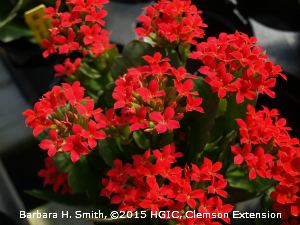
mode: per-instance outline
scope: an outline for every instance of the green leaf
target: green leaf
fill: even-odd
[[[126,61],[123,56],[117,56],[114,61],[111,68],[112,75],[114,78],[118,78],[120,76],[124,75],[127,71],[127,70],[130,66],[129,62]]]
[[[5,43],[18,39],[22,37],[26,37],[28,38],[33,36],[33,33],[24,25],[19,24],[13,21],[12,21],[0,29],[0,40]]]
[[[107,139],[99,141],[98,147],[98,151],[101,156],[106,164],[110,167],[113,167],[114,165],[114,160],[120,157],[121,155],[121,151],[120,153],[119,147],[115,139],[109,138],[107,138]]]
[[[139,148],[144,149],[144,150],[149,149],[150,145],[150,140],[146,137],[142,131],[136,131],[134,132],[133,133],[133,138],[136,144],[137,144]]]
[[[212,128],[213,128],[218,107],[218,98],[211,90],[210,86],[201,78],[195,80],[195,88],[199,93],[200,97],[202,97],[203,101],[202,106],[204,110],[204,113],[200,113],[194,111],[188,114],[186,120],[190,126],[189,139],[189,143],[187,147],[187,157],[188,161],[195,160],[195,156],[205,149],[204,148],[208,141],[210,137],[210,133]]]
[[[134,40],[125,46],[122,54],[128,63],[132,66],[137,66],[145,64],[145,62],[143,58],[143,56],[148,55],[153,55],[157,50],[148,43],[142,41],[136,40]]]
[[[160,135],[155,134],[155,136],[153,133],[152,139],[152,143],[151,147],[155,149],[158,149],[163,147],[169,144],[175,143],[174,142],[174,133],[172,132],[165,132],[167,133],[159,134]]]
[[[249,171],[240,169],[240,167],[232,164],[228,169],[226,173],[226,177],[230,186],[235,188],[242,189],[252,192],[255,191],[255,188],[253,184],[248,177],[248,172]]]
[[[100,200],[99,195],[101,188],[101,174],[100,174],[92,168],[90,166],[86,157],[81,157],[81,159],[73,165],[71,170],[69,174],[69,178],[68,181],[73,193],[81,194],[85,194],[91,202],[97,202]]]
[[[258,176],[257,177],[256,179],[252,180],[249,179],[248,174],[248,170],[242,169],[241,166],[236,165],[232,164],[228,169],[226,173],[226,178],[228,181],[229,186],[234,188],[246,190],[246,191],[258,194],[261,194],[268,190],[268,189],[276,184],[276,181],[275,181],[271,179],[265,179]]]
[[[92,79],[96,79],[101,77],[101,76],[98,71],[90,66],[86,63],[82,62],[79,69],[79,72],[85,76],[90,78]]]
[[[127,142],[130,136],[130,134],[131,134],[129,125],[125,125],[127,126],[124,126],[120,128],[119,127],[120,136],[118,138],[122,141],[123,141]]]
[[[62,172],[69,173],[72,168],[72,164],[73,164],[70,160],[70,158],[69,153],[62,152],[58,152],[53,158],[53,159],[58,170]]]
[[[219,102],[218,109],[217,118],[224,115],[226,113],[227,109],[227,101],[225,97],[223,100],[222,98]]]
[[[237,165],[231,164],[226,172],[225,176],[228,182],[227,190],[229,195],[229,199],[228,200],[233,203],[239,201],[249,200],[250,199],[266,193],[269,189],[273,187],[276,183],[274,180],[269,179],[265,179],[258,177],[254,180],[250,180],[248,176],[248,170],[243,168],[242,167]]]
[[[212,135],[212,139],[216,139],[221,136],[224,136],[233,130],[236,130],[238,127],[236,120],[238,118],[244,119],[246,115],[247,107],[248,104],[255,105],[256,103],[256,99],[252,101],[250,101],[246,99],[243,103],[239,104],[236,103],[235,96],[232,95],[226,99],[226,112],[224,112],[224,109],[225,105],[221,106],[220,104],[219,109],[223,111],[221,115],[216,119],[214,129],[213,127]],[[221,104],[225,104],[225,103],[221,101]]]
[[[112,75],[115,79],[116,78],[125,74],[126,73],[128,68],[135,67],[141,65],[145,65],[146,63],[143,58],[143,56],[148,55],[152,55],[158,50],[149,44],[141,41],[135,40],[126,45],[123,50],[122,55],[122,56],[115,57],[114,61],[111,68]]]
[[[178,68],[180,65],[181,67],[181,61],[178,54],[175,50],[171,50],[170,53],[168,50],[166,54],[162,54],[165,56],[163,57],[168,57],[170,59],[170,63],[173,67]]]
[[[25,193],[26,193],[37,198],[48,201],[53,201],[64,204],[73,205],[84,205],[89,203],[84,195],[78,194],[62,194],[49,191],[41,190],[33,189],[35,190],[26,190]]]
[[[115,83],[113,82],[110,83],[105,86],[104,95],[104,97],[105,105],[110,108],[114,108],[113,107],[115,101],[112,96],[113,91],[115,87]]]
[[[105,51],[102,55],[98,57],[92,58],[92,60],[90,63],[94,65],[97,70],[101,71],[101,73],[107,73],[111,66],[114,60],[119,54],[118,50],[116,46],[113,46],[113,47]]]

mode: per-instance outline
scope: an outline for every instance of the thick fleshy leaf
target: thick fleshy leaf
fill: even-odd
[[[98,71],[90,66],[86,63],[82,62],[84,63],[81,63],[81,65],[79,69],[79,72],[81,72],[81,74],[89,78],[94,79],[100,78],[101,76]]]
[[[271,187],[275,185],[276,181],[268,179],[264,179],[257,176],[255,180],[249,180],[248,173],[250,171],[241,168],[241,166],[235,165],[232,164],[226,172],[225,176],[228,182],[228,186],[236,190],[237,189],[244,190],[246,197],[248,194],[249,198],[250,198],[256,195],[257,196],[263,193]],[[229,192],[229,197],[234,197],[235,193],[235,191]]]
[[[113,77],[116,78],[125,74],[126,73],[128,68],[137,66],[141,65],[145,65],[146,62],[144,60],[142,56],[147,55],[152,55],[155,53],[156,49],[149,44],[141,41],[135,40],[126,45],[124,48],[121,56],[116,57],[113,63],[111,68],[112,74]]]
[[[210,86],[206,83],[205,83],[203,79],[199,77],[199,78],[195,80],[195,91],[198,91],[200,96],[203,100],[202,107],[205,113],[202,113],[195,111],[188,113],[184,119],[184,123],[185,122],[190,125],[190,133],[188,138],[189,142],[187,148],[187,152],[186,153],[188,161],[196,160],[195,156],[205,149],[204,148],[208,141],[211,135],[211,130],[214,126],[215,118],[217,114],[219,100],[216,94],[212,93]]]
[[[142,149],[149,149],[150,145],[150,141],[143,132],[139,131],[135,131],[134,133],[133,131],[133,138],[135,142],[138,146],[139,147]]]
[[[82,157],[77,163],[73,164],[71,169],[69,173],[69,177],[68,181],[73,193],[82,194],[86,195],[88,199],[92,202],[98,202],[99,200],[99,195],[101,188],[101,175],[100,173],[91,167],[86,157]]]
[[[245,99],[244,103],[240,104],[236,104],[235,96],[231,96],[226,99],[226,107],[224,110],[224,106],[219,106],[220,110],[223,111],[216,120],[215,123],[214,127],[212,131],[212,140],[216,139],[221,136],[225,136],[226,135],[233,130],[237,130],[238,126],[237,124],[237,120],[238,118],[243,119],[245,118],[248,104],[255,105],[256,103],[256,99],[252,101]],[[223,100],[220,104],[224,104]]]

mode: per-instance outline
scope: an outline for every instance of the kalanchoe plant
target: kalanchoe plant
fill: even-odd
[[[26,118],[26,125],[33,129],[33,134],[41,140],[40,147],[48,153],[45,163],[46,168],[39,172],[39,176],[43,177],[45,186],[52,186],[55,194],[48,191],[32,191],[34,195],[44,198],[74,204],[89,204],[102,210],[117,209],[127,211],[155,211],[164,210],[179,211],[182,217],[168,219],[171,224],[216,224],[230,223],[229,217],[218,220],[211,218],[187,218],[184,213],[192,209],[204,213],[231,213],[235,203],[258,196],[263,196],[262,210],[272,210],[282,213],[283,224],[300,224],[300,152],[299,139],[290,137],[285,118],[280,118],[278,110],[264,108],[256,110],[255,106],[258,95],[267,94],[271,99],[275,97],[274,87],[278,76],[285,78],[279,66],[272,63],[262,48],[256,45],[256,39],[239,32],[232,34],[221,33],[218,38],[212,37],[202,41],[205,26],[196,7],[186,0],[161,0],[146,8],[146,13],[138,18],[141,23],[136,31],[141,40],[134,40],[125,47],[120,55],[109,41],[109,33],[103,29],[106,12],[103,8],[104,0],[68,0],[63,4],[58,0],[55,8],[47,8],[47,14],[52,24],[50,39],[44,41],[45,48],[44,57],[56,53],[68,55],[65,62],[55,66],[56,76],[65,76],[65,82],[52,88],[34,106],[23,113]],[[187,59],[199,62],[198,71],[191,75],[186,68]]]

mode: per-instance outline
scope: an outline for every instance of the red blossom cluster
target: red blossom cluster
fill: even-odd
[[[46,128],[48,137],[42,140],[40,144],[41,148],[48,151],[48,155],[52,157],[59,151],[70,152],[70,157],[73,162],[79,161],[80,155],[85,155],[89,153],[90,149],[94,149],[97,144],[96,140],[107,138],[104,130],[107,126],[107,124],[100,108],[94,109],[94,101],[88,97],[84,97],[84,88],[80,86],[80,82],[75,82],[71,85],[64,83],[60,86],[54,86],[52,90],[44,94],[42,98],[35,104],[33,110],[29,109],[25,110],[23,114],[26,118],[26,125],[32,128],[34,136],[40,135]]]
[[[68,0],[65,2],[66,6],[61,6],[61,1],[57,0],[55,7],[48,7],[46,10],[46,18],[51,19],[50,38],[44,40],[42,44],[46,49],[43,54],[44,58],[51,54],[56,53],[63,54],[67,54],[78,51],[85,55],[90,54],[98,56],[111,47],[109,40],[109,33],[102,27],[105,23],[103,20],[107,13],[103,8],[103,5],[109,1],[107,0]]]
[[[270,61],[264,51],[258,46],[256,46],[256,37],[249,37],[245,34],[238,32],[234,34],[221,33],[218,38],[212,37],[208,38],[207,42],[202,42],[197,45],[197,50],[190,54],[190,58],[200,60],[204,65],[200,67],[199,72],[206,76],[205,81],[211,86],[213,91],[218,93],[219,98],[224,98],[229,93],[236,93],[236,99],[237,103],[243,103],[245,98],[253,101],[257,96],[257,92],[260,94],[266,94],[274,99],[275,95],[275,92],[269,89],[274,87],[276,83],[276,77],[279,75],[285,78],[279,65],[275,65]]]
[[[52,185],[55,192],[70,193],[71,189],[68,184],[68,174],[57,170],[54,156],[59,152],[67,152],[72,162],[77,162],[82,155],[86,155],[97,146],[97,141],[110,137],[120,138],[125,127],[129,127],[130,132],[141,131],[153,134],[161,134],[172,132],[180,127],[180,121],[186,113],[191,111],[204,112],[200,95],[194,88],[194,81],[197,77],[188,73],[184,67],[172,67],[169,58],[163,58],[162,54],[158,52],[151,56],[147,55],[143,57],[146,65],[128,69],[127,73],[116,80],[112,95],[115,107],[106,109],[95,108],[93,99],[84,96],[84,89],[78,81],[71,84],[64,83],[48,92],[32,108],[22,112],[26,119],[26,125],[33,129],[33,135],[37,136],[44,132],[45,136],[39,145],[41,149],[46,150],[49,156],[45,160],[45,169],[39,171],[39,176],[43,177],[45,186]],[[286,79],[280,66],[272,63],[261,47],[256,45],[257,39],[238,32],[231,34],[221,33],[218,38],[211,37],[205,42],[198,43],[196,39],[204,37],[204,24],[199,11],[191,0],[159,0],[151,6],[145,8],[145,14],[137,18],[142,25],[134,30],[140,38],[148,37],[156,44],[177,51],[184,62],[191,44],[197,46],[197,50],[191,53],[189,57],[202,62],[199,72],[205,76],[205,80],[211,87],[212,92],[216,92],[220,99],[235,94],[237,104],[256,99],[258,94],[266,94],[274,99],[275,93],[272,89],[276,83],[276,77],[280,76]],[[163,210],[182,212],[182,217],[174,219],[178,225],[221,225],[221,221],[215,221],[210,218],[185,218],[185,211],[192,210],[202,213],[231,213],[233,206],[222,201],[229,196],[226,191],[227,181],[221,174],[222,163],[205,158],[200,165],[190,164],[183,167],[175,164],[183,154],[175,150],[175,145],[171,144],[159,149],[145,151],[139,155],[132,155],[132,161],[125,163],[118,159],[114,161],[114,167],[109,170],[102,182],[104,187],[100,195],[109,198],[111,203],[119,206],[119,210],[129,211],[144,210],[158,211]],[[248,176],[251,181],[258,176],[267,179],[272,179],[278,182],[270,197],[275,201],[273,209],[282,213],[284,221],[283,225],[300,225],[300,144],[298,139],[290,137],[285,119],[280,117],[277,109],[270,110],[264,107],[258,112],[252,105],[248,105],[245,119],[237,119],[240,138],[238,145],[231,146],[231,150],[234,155],[234,164],[241,165],[249,171]],[[43,41],[44,51],[43,56],[47,57],[51,54],[71,54],[77,52],[84,56],[99,56],[112,47],[109,41],[109,33],[104,29],[106,12],[103,7],[109,0],[67,0],[61,5],[61,0],[57,0],[55,7],[46,8],[46,18],[51,19],[50,38]],[[55,66],[55,76],[71,76],[81,67],[81,58],[77,58],[73,61],[68,57],[63,63]],[[179,138],[186,139],[185,133],[179,133]],[[223,217],[224,222],[230,223],[230,218]]]
[[[54,66],[55,74],[55,76],[60,76],[64,75],[68,77],[69,76],[75,73],[80,67],[81,62],[81,58],[77,58],[73,61],[75,62],[71,62],[70,58],[67,58],[64,62],[63,64],[58,64]]]
[[[70,193],[71,191],[71,189],[68,184],[68,174],[66,173],[61,172],[56,168],[55,163],[53,159],[49,157],[48,156],[45,160],[45,169],[40,170],[38,173],[39,176],[43,178],[44,178],[44,186],[48,186],[49,185],[53,186],[54,193],[59,191],[62,193]]]
[[[193,81],[196,77],[187,73],[184,67],[175,68],[170,65],[168,58],[162,58],[161,54],[157,52],[152,56],[144,56],[144,60],[149,64],[147,65],[128,69],[128,71],[124,76],[117,79],[115,83],[116,85],[112,95],[115,101],[114,110],[120,109],[123,121],[129,123],[131,131],[141,130],[150,131],[154,130],[158,133],[162,133],[176,129],[180,126],[178,121],[182,118],[185,112],[192,111],[204,112],[200,106],[202,101],[197,91],[193,91],[194,85]]]
[[[210,220],[212,219],[186,218],[184,215],[187,210],[195,210],[202,213],[229,213],[233,208],[230,204],[223,204],[222,197],[227,199],[227,192],[223,190],[227,185],[227,181],[219,172],[222,166],[221,162],[212,163],[209,159],[205,158],[203,164],[199,166],[192,164],[183,168],[177,166],[173,166],[177,158],[182,156],[182,153],[175,151],[174,145],[168,145],[159,150],[147,151],[142,155],[132,155],[133,162],[129,163],[123,164],[121,160],[114,160],[115,167],[110,170],[107,174],[108,178],[103,179],[104,188],[100,194],[111,199],[111,204],[119,204],[119,210],[130,211],[135,211],[139,209],[151,210],[153,212],[158,211],[161,209],[173,211],[178,211],[182,213],[182,218],[177,218],[177,224],[191,225],[204,223],[214,225],[220,225],[221,223]],[[225,222],[230,222],[230,218],[223,218]]]
[[[287,139],[285,144],[279,148],[278,153],[278,158],[276,162],[273,173],[273,178],[280,183],[275,187],[275,191],[271,193],[271,198],[275,200],[276,203],[273,206],[274,210],[281,212],[283,219],[288,220],[281,225],[293,225],[300,224],[300,151],[299,140],[295,138],[291,139]]]
[[[197,44],[196,38],[202,38],[204,35],[204,31],[201,27],[206,27],[206,24],[204,24],[202,18],[200,17],[201,11],[199,11],[195,5],[192,5],[190,0],[160,0],[151,6],[145,7],[146,14],[138,17],[138,21],[142,23],[142,26],[135,29],[135,30],[139,37],[149,37],[153,39],[156,43],[160,43],[160,39],[165,40],[171,43],[181,43],[185,45],[188,44]]]
[[[263,110],[256,112],[254,107],[252,105],[248,105],[247,110],[247,115],[245,120],[237,119],[237,123],[239,126],[240,140],[241,146],[232,146],[231,149],[234,154],[235,154],[234,161],[235,164],[242,164],[244,161],[250,169],[249,176],[250,179],[255,179],[257,174],[264,178],[272,178],[272,169],[274,166],[274,157],[270,154],[274,147],[276,147],[281,144],[281,141],[286,141],[285,139],[288,134],[287,131],[290,128],[285,127],[286,119],[278,119],[279,114],[277,110],[268,110],[267,108],[263,108]]]
[[[264,107],[262,110],[256,112],[253,106],[248,105],[247,115],[245,120],[237,119],[241,138],[240,141],[241,146],[232,146],[231,149],[234,155],[234,164],[240,164],[244,163],[250,168],[249,177],[250,179],[254,179],[257,173],[260,177],[277,180],[279,182],[271,196],[276,202],[274,206],[274,209],[282,213],[285,220],[291,217],[296,217],[300,215],[300,149],[299,140],[296,138],[291,138],[288,132],[290,128],[286,126],[286,120],[283,118],[279,118],[279,113],[277,109],[270,110]],[[297,221],[297,219],[291,219],[293,220]]]

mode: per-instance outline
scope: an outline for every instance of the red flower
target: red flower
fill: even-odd
[[[73,74],[80,68],[81,60],[80,58],[76,58],[73,63],[70,60],[70,58],[67,58],[64,62],[63,64],[58,64],[54,66],[55,74],[55,76],[59,76],[64,75],[69,76]]]
[[[278,184],[273,193],[272,191],[271,198],[276,202],[273,206],[274,210],[282,213],[282,218],[287,219],[291,218],[292,223],[297,220],[297,216],[299,216],[299,195],[300,191],[299,186],[300,179],[299,164],[300,160],[299,153],[299,140],[295,138],[291,138],[288,133],[289,127],[286,127],[286,120],[283,118],[279,118],[278,110],[274,109],[270,110],[265,107],[257,112],[253,106],[248,105],[246,118],[237,120],[241,137],[240,141],[241,147],[234,146],[230,147],[234,155],[235,153],[234,164],[240,164],[245,163],[249,169],[249,179],[255,179],[257,175],[264,178],[277,180]],[[288,224],[287,220],[284,224]]]
[[[216,194],[215,193],[225,198],[227,198],[228,195],[226,191],[222,190],[227,186],[227,181],[224,179],[219,179],[221,180],[214,181],[211,186],[208,187],[208,193],[212,194]]]
[[[254,157],[255,156],[251,153],[251,145],[244,145],[244,147],[242,148],[238,146],[231,146],[231,150],[234,155],[235,155],[234,159],[234,163],[240,165],[238,164],[242,164],[244,161],[251,161]]]
[[[183,155],[183,154],[179,152],[175,152],[175,149],[173,145],[167,145],[162,148],[162,151],[158,150],[153,150],[153,155],[156,159],[156,165],[160,165],[164,164],[166,165],[170,165],[176,162],[176,158],[182,157]]]
[[[183,203],[187,203],[188,206],[192,208],[190,209],[195,209],[197,204],[196,200],[200,200],[203,198],[204,194],[205,193],[201,190],[195,190],[193,191],[190,185],[190,183],[184,182],[181,185],[180,190],[181,188],[181,193],[177,195],[176,200]]]
[[[70,193],[71,191],[71,189],[68,184],[68,174],[66,173],[61,172],[56,168],[55,163],[53,159],[49,157],[48,156],[45,160],[45,166],[46,168],[39,171],[38,174],[39,176],[44,178],[44,186],[52,185],[53,187],[54,192],[58,192],[59,191],[62,193]]]
[[[276,200],[278,203],[283,204],[292,203],[296,202],[297,198],[298,200],[299,198],[297,195],[300,191],[298,186],[294,186],[290,187],[282,186],[278,185],[277,187],[276,185],[276,191],[274,192],[272,192],[272,198]]]
[[[167,58],[162,58],[162,56],[160,52],[155,52],[153,56],[148,56],[150,55],[143,56],[143,59],[151,65],[158,65],[162,62],[167,62],[171,60]]]
[[[104,131],[98,130],[97,125],[94,121],[89,121],[88,125],[88,129],[87,131],[83,131],[82,134],[83,137],[87,138],[89,147],[92,149],[94,149],[95,148],[97,144],[96,140],[101,140],[106,138],[107,136]]]
[[[194,85],[191,79],[199,79],[195,76],[189,75],[184,68],[174,69],[169,63],[169,58],[163,58],[161,53],[157,52],[152,56],[147,55],[142,58],[149,64],[135,68],[130,68],[126,74],[115,81],[116,86],[113,91],[112,95],[115,101],[114,105],[114,109],[120,112],[117,123],[113,125],[119,127],[126,124],[130,126],[130,131],[142,130],[146,132],[152,131],[154,126],[155,132],[162,133],[173,130],[179,127],[179,122],[183,117],[185,111],[193,111],[204,112],[200,106],[202,102],[197,91],[192,91]]]
[[[93,116],[95,112],[94,107],[94,101],[88,97],[83,101],[83,103],[78,105],[76,108],[79,114],[81,114],[83,117],[88,118],[92,117]]]
[[[236,93],[236,99],[237,103],[243,103],[245,98],[253,101],[257,96],[257,92],[261,94],[265,93],[271,97],[275,97],[274,93],[270,88],[274,87],[276,82],[275,78],[278,76],[286,77],[281,74],[281,70],[280,66],[276,65],[269,61],[267,56],[261,47],[255,46],[256,42],[256,37],[249,37],[245,34],[238,32],[231,34],[220,33],[219,38],[208,38],[207,42],[202,42],[197,45],[197,51],[195,51],[190,54],[190,58],[200,60],[204,65],[200,67],[199,72],[205,76],[205,81],[212,87],[212,91],[218,93],[219,98],[223,98],[229,93]]]
[[[98,24],[94,24],[90,29],[90,27],[86,25],[82,25],[80,28],[80,30],[84,36],[83,40],[84,44],[89,45],[93,43],[95,38],[97,38],[99,33],[100,33],[101,28]]]
[[[300,200],[298,197],[297,199],[291,207],[291,215],[297,217],[299,217],[300,215]]]
[[[42,140],[40,144],[39,145],[40,148],[44,150],[48,150],[48,153],[49,157],[53,157],[56,153],[59,148],[60,150],[61,144],[62,146],[63,141],[58,135],[58,134],[55,130],[51,130],[50,129],[49,134],[50,139],[46,139]]]
[[[64,146],[63,144],[62,150],[65,152],[70,152],[70,157],[73,163],[77,162],[80,158],[80,155],[85,155],[89,153],[90,152],[87,146],[87,143],[83,141],[81,135],[77,134],[78,135],[73,135],[67,138],[66,140],[66,144]]]
[[[105,25],[105,21],[102,19],[105,18],[107,15],[107,11],[103,10],[99,10],[95,12],[91,12],[90,14],[86,15],[85,20],[89,22],[95,22],[103,26]]]
[[[34,106],[34,110],[28,109],[23,112],[23,116],[27,117],[26,118],[26,122],[25,120],[26,125],[33,129],[33,134],[35,137],[37,136],[45,130],[43,129],[45,129],[51,126],[51,123],[47,120],[48,110],[45,105],[39,102],[37,102]]]
[[[230,205],[223,205],[222,199],[217,197],[216,193],[225,197],[227,193],[221,189],[226,187],[227,182],[223,178],[216,182],[215,178],[219,176],[214,174],[215,179],[207,180],[199,180],[195,182],[192,178],[190,171],[190,166],[183,168],[177,166],[175,167],[171,166],[176,162],[176,158],[183,155],[175,151],[174,145],[169,145],[159,150],[154,150],[152,154],[150,150],[146,151],[143,155],[133,155],[133,163],[126,163],[125,165],[119,160],[115,160],[115,168],[112,168],[107,174],[108,177],[103,180],[104,189],[102,190],[101,195],[110,198],[112,204],[119,204],[119,210],[133,210],[144,209],[154,211],[165,210],[185,212],[186,210],[193,209],[200,212],[219,213],[228,213],[234,208]],[[198,224],[204,221],[200,219],[192,220],[187,220],[184,218],[178,218],[176,222],[187,224]],[[207,176],[207,172],[206,168],[208,164],[214,164],[207,158],[206,163],[197,168]],[[205,220],[205,224],[219,224],[210,218]],[[199,188],[199,182],[204,187],[209,187],[209,191],[205,188]],[[228,223],[230,219],[223,219]],[[218,163],[213,165],[219,167]],[[211,196],[207,200],[207,195]],[[157,174],[155,171],[159,171]]]
[[[258,89],[259,93],[264,94],[264,93],[268,95],[269,97],[274,98],[275,98],[275,92],[269,89],[275,87],[276,83],[276,79],[275,78],[271,78],[267,80],[266,80],[260,85]]]
[[[152,119],[150,120],[156,123],[155,128],[155,130],[159,133],[163,133],[169,131],[171,131],[180,127],[179,123],[178,121],[173,119],[175,114],[174,108],[168,107],[165,110],[163,116],[161,112],[153,112],[149,114],[149,118]]]
[[[181,68],[180,66],[177,70],[176,68],[171,68],[172,72],[175,77],[177,81],[181,81],[187,78],[190,79],[197,79],[199,78],[195,75],[188,74],[185,68],[181,66]]]
[[[179,96],[198,95],[198,92],[197,91],[193,92],[190,91],[194,88],[194,84],[192,80],[188,79],[189,80],[186,80],[182,83],[176,80],[174,82],[174,86],[177,91],[179,94]]]
[[[62,86],[64,89],[64,94],[68,100],[73,105],[78,105],[82,102],[84,95],[84,88],[79,85],[81,84],[77,81],[72,84],[73,85],[66,84],[62,84]]]
[[[204,111],[202,107],[198,107],[202,104],[202,98],[194,98],[190,95],[187,96],[187,101],[186,110],[187,112],[192,111],[199,111],[197,112],[203,113]]]
[[[202,178],[205,180],[211,180],[215,178],[223,179],[223,176],[217,173],[222,167],[222,163],[221,162],[217,162],[213,164],[212,161],[207,158],[204,158],[204,161],[202,165],[201,164],[201,169],[202,173],[206,175],[207,176]]]
[[[256,94],[254,90],[251,90],[252,86],[250,82],[245,80],[240,80],[231,85],[237,90],[236,101],[238,104],[243,103],[245,98],[249,99],[250,100],[254,100],[256,98]]]
[[[68,34],[67,38],[66,38],[62,36],[62,37],[58,43],[58,44],[62,46],[59,47],[59,54],[67,54],[71,52],[79,49],[79,43],[75,41],[75,39],[76,35],[72,29],[68,29]]]
[[[196,44],[196,38],[202,38],[204,35],[204,31],[201,27],[206,27],[206,24],[204,24],[200,16],[201,12],[197,10],[196,6],[192,5],[191,1],[175,0],[160,0],[152,5],[145,8],[146,14],[138,17],[139,22],[141,22],[142,26],[135,29],[136,33],[141,37],[145,37],[147,36],[153,38],[155,42],[159,45],[161,39],[166,40],[171,43],[181,43],[185,45],[190,44]]]
[[[218,96],[220,99],[224,98],[227,94],[227,92],[229,92],[233,90],[231,83],[234,79],[234,76],[230,73],[226,72],[226,67],[225,63],[221,62],[219,62],[216,66],[216,68],[211,68],[207,66],[202,66],[199,70],[200,73],[206,75],[205,81],[211,86],[214,92],[218,92]]]
[[[57,53],[57,47],[55,41],[54,43],[54,38],[53,36],[55,35],[50,35],[50,38],[52,39],[48,40],[46,39],[42,40],[41,45],[42,47],[46,49],[43,53],[43,57],[46,58],[51,54],[53,54]]]
[[[60,54],[68,54],[77,51],[84,55],[89,53],[97,56],[101,54],[112,47],[109,43],[109,33],[102,28],[105,24],[103,19],[107,13],[103,8],[103,5],[109,1],[102,1],[96,0],[85,2],[84,1],[70,0],[66,1],[66,7],[62,8],[67,11],[61,12],[60,9],[60,0],[57,0],[57,8],[50,7],[46,9],[46,18],[51,20],[52,27],[50,30],[50,36],[49,40],[43,40],[43,45],[46,49],[43,54],[45,58],[50,54],[56,53],[58,49]]]
[[[149,83],[149,84],[148,88],[142,87],[138,89],[137,88],[137,93],[141,96],[144,101],[147,102],[153,98],[160,97],[165,95],[165,92],[163,90],[159,90],[159,85],[157,80],[151,80]]]
[[[70,152],[71,161],[74,162],[78,161],[81,155],[85,155],[89,153],[91,149],[95,148],[97,143],[96,140],[107,138],[106,131],[108,123],[100,108],[94,110],[94,102],[88,97],[84,97],[84,89],[81,87],[79,82],[74,82],[72,85],[64,83],[60,86],[54,86],[52,90],[44,94],[40,101],[36,103],[33,110],[27,110],[22,114],[27,117],[26,122],[27,125],[34,129],[34,135],[37,135],[47,129],[45,133],[49,136],[40,142],[40,147],[43,149],[48,151],[48,155],[52,157],[59,152],[63,151]]]
[[[148,126],[148,121],[146,119],[147,113],[147,109],[146,107],[142,107],[139,111],[137,116],[133,116],[129,121],[131,125],[130,126],[130,132],[142,129],[146,129]]]

